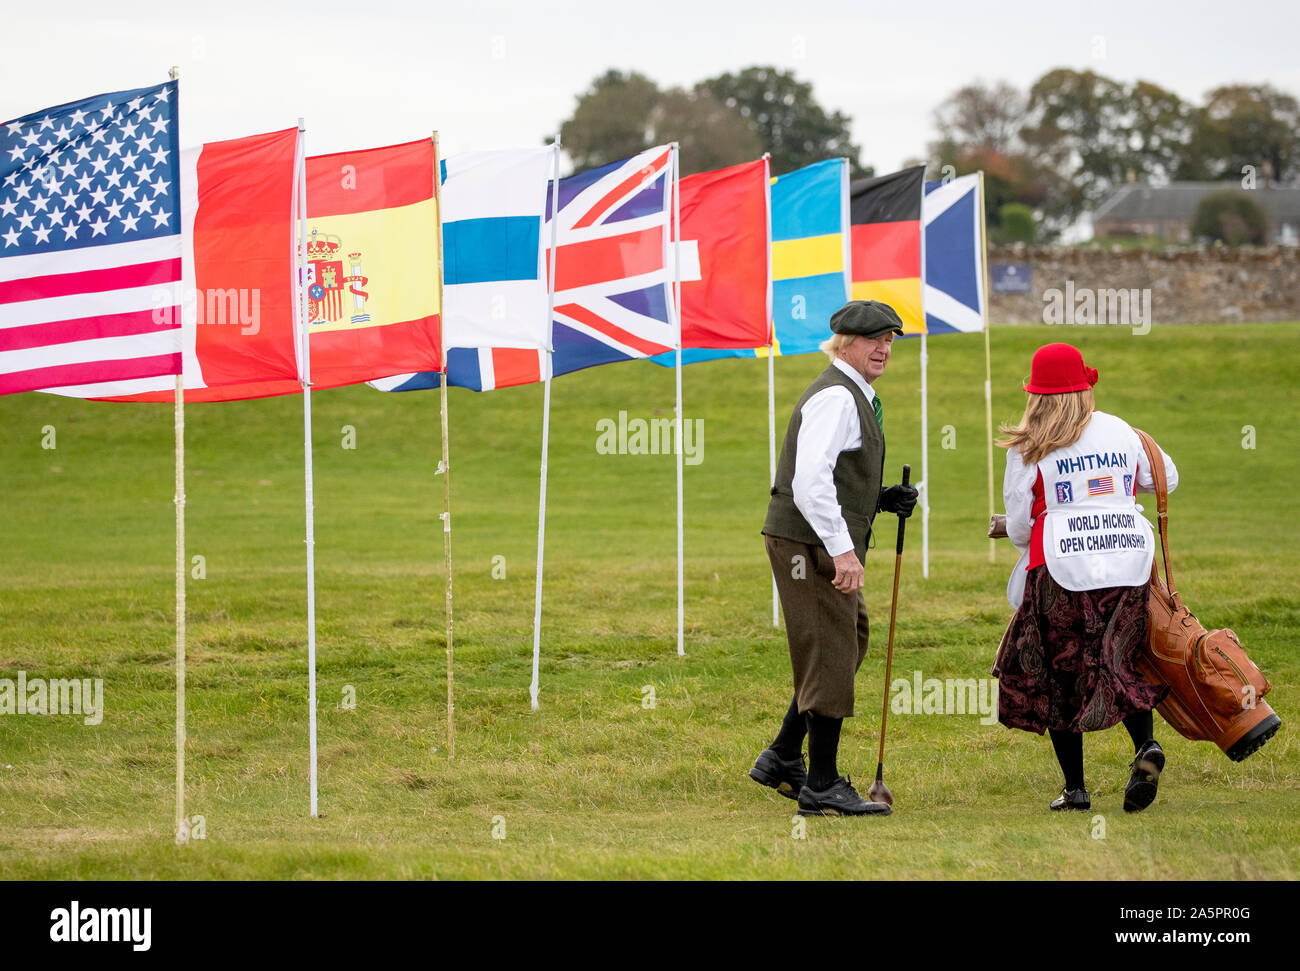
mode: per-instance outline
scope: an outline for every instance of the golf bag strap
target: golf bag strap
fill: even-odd
[[[1168,497],[1167,482],[1162,451],[1153,438],[1141,429],[1133,428],[1142,444],[1151,467],[1157,504],[1158,522],[1165,573],[1165,581],[1171,598],[1177,596],[1172,580],[1168,542]],[[1156,574],[1156,568],[1153,560],[1152,573],[1154,578]]]

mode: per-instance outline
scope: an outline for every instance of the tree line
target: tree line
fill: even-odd
[[[814,97],[811,84],[798,80],[793,73],[768,66],[757,66],[703,80],[689,88],[675,87],[663,89],[642,74],[611,69],[594,79],[589,88],[578,96],[574,114],[561,124],[562,145],[578,171],[628,157],[652,145],[679,142],[683,176],[753,160],[768,151],[773,173],[787,172],[832,157],[848,157],[854,178],[874,173],[860,163],[861,149],[852,142],[850,116],[823,108]]]
[[[1129,181],[1159,185],[1172,181],[1292,181],[1300,176],[1300,105],[1294,97],[1267,84],[1231,84],[1211,89],[1198,106],[1149,81],[1121,82],[1096,73],[1062,68],[1048,71],[1024,92],[1005,82],[976,82],[958,89],[936,108],[933,118],[940,138],[928,147],[932,166],[952,166],[956,173],[984,170],[989,227],[998,229],[1005,205],[1020,203],[1036,212],[1050,234],[1068,225],[1085,212],[1094,210],[1117,186]]]
[[[1300,177],[1300,102],[1267,84],[1229,84],[1211,89],[1197,105],[1148,80],[1120,81],[1092,72],[1060,68],[1045,72],[1025,92],[1004,81],[976,81],[953,92],[933,112],[938,138],[928,146],[929,178],[984,170],[990,231],[998,234],[1005,219],[1034,217],[1049,237],[1097,207],[1115,187],[1129,180],[1157,184],[1175,180],[1240,180],[1248,171],[1253,179],[1287,181]],[[777,175],[831,157],[847,157],[854,178],[875,174],[851,136],[852,117],[819,104],[810,83],[769,64],[721,74],[687,87],[663,88],[642,74],[611,69],[594,79],[561,127],[562,142],[576,170],[599,166],[673,140],[681,144],[683,176],[750,160],[767,151]]]

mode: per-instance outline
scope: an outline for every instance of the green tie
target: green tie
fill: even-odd
[[[872,408],[879,427],[883,432],[883,404],[880,396],[877,392],[872,399]]]

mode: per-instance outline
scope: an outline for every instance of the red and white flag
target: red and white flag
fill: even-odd
[[[207,144],[180,152],[180,278],[166,293],[154,291],[153,313],[158,325],[176,334],[183,361],[186,401],[215,401],[255,397],[299,386],[298,343],[295,330],[297,260],[295,210],[295,171],[300,147],[299,130],[292,129]],[[50,391],[77,397],[140,401],[169,401],[174,393],[174,378],[125,377],[107,382],[65,381]]]
[[[680,182],[680,213],[681,241],[679,248],[681,286],[682,348],[737,349],[768,345],[771,316],[769,185],[768,158],[681,178]]]
[[[180,325],[171,302],[182,273],[175,82],[97,96],[27,115],[0,126],[0,395],[83,382],[157,379],[170,386],[182,365]]]

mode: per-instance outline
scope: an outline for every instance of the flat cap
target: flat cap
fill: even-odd
[[[849,302],[833,314],[830,320],[830,327],[833,333],[869,337],[879,337],[891,331],[901,336],[904,332],[900,317],[892,307],[882,302],[871,300],[855,300]]]

